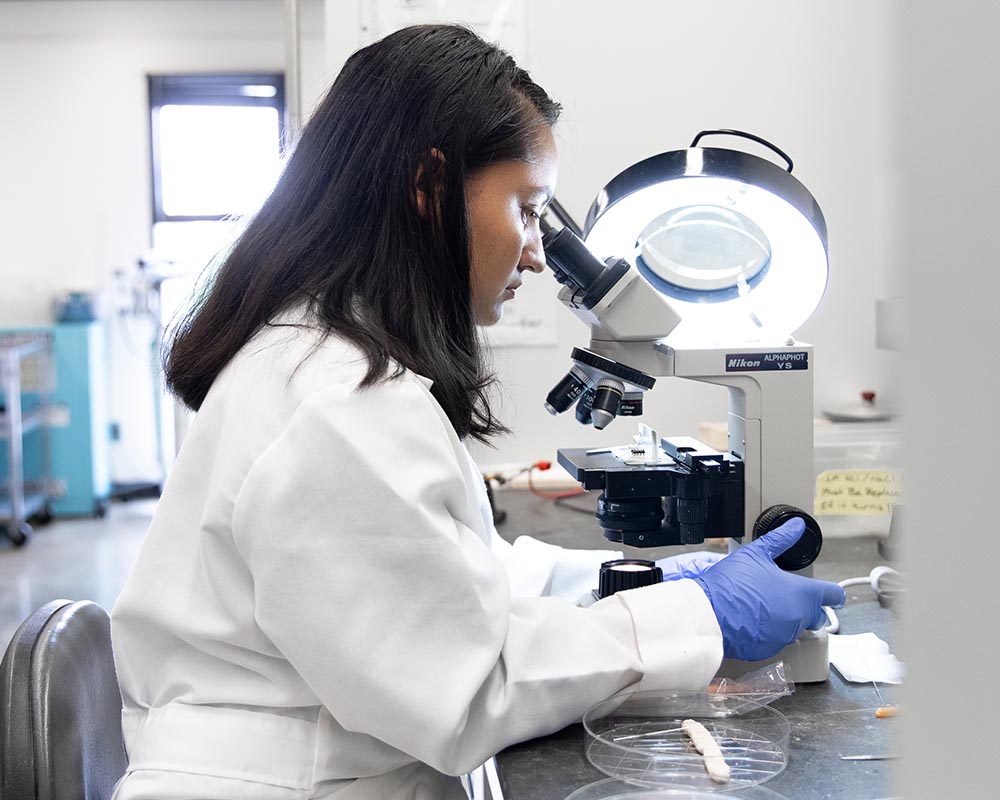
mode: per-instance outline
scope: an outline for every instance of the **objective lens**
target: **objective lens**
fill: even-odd
[[[590,425],[593,421],[591,413],[593,401],[595,396],[595,390],[591,388],[587,388],[580,397],[576,405],[575,417],[579,423],[586,425]]]
[[[643,392],[625,392],[618,409],[618,416],[641,416],[643,412]]]
[[[617,416],[622,399],[625,393],[623,384],[617,380],[609,379],[602,379],[598,384],[595,394],[591,411],[594,427],[602,431]]]
[[[549,393],[544,404],[545,409],[552,415],[556,415],[565,411],[577,400],[587,387],[586,375],[574,366],[570,371]]]

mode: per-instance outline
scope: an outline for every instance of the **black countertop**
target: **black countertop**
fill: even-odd
[[[796,685],[795,693],[777,700],[770,706],[786,715],[790,723],[789,764],[783,772],[763,785],[770,797],[807,800],[814,798],[842,798],[846,800],[873,800],[892,796],[892,774],[899,761],[841,761],[839,755],[894,754],[900,718],[875,718],[875,708],[895,703],[899,687],[880,684],[881,701],[873,684],[848,683],[832,668],[828,683]],[[495,758],[504,800],[561,800],[578,788],[608,778],[585,759],[583,727],[576,723],[556,733],[507,748]],[[594,493],[556,503],[520,490],[496,493],[496,508],[507,515],[497,531],[510,541],[523,533],[553,544],[584,549],[612,549],[592,517],[566,509],[566,505],[591,510],[597,501]],[[814,570],[815,577],[836,581],[867,575],[874,566],[888,562],[879,554],[877,538],[871,535],[846,538],[827,538]],[[849,586],[847,606],[838,613],[843,634],[872,632],[887,642],[896,656],[904,658],[897,648],[899,616],[894,607],[882,608],[869,586]],[[722,542],[696,547],[641,550],[630,549],[627,556],[654,559],[694,549],[723,549]],[[740,791],[727,796],[742,797]]]

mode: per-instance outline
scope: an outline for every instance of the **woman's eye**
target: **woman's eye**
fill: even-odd
[[[538,220],[540,220],[540,214],[533,209],[526,208],[522,210],[522,217],[525,224]]]

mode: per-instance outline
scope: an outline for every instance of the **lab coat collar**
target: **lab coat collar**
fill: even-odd
[[[429,392],[433,385],[433,381],[430,379],[417,373],[411,371],[411,373]]]

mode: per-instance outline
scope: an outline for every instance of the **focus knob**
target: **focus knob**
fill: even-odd
[[[813,563],[820,553],[822,545],[822,536],[819,524],[811,515],[792,505],[779,504],[769,507],[758,516],[753,528],[752,539],[756,540],[766,533],[779,527],[793,518],[799,517],[805,522],[806,528],[798,542],[784,553],[774,559],[775,564],[785,571],[795,571],[803,569]]]
[[[601,565],[598,592],[601,599],[620,591],[636,588],[661,582],[663,578],[662,569],[652,561],[637,559],[621,559],[605,562]]]

